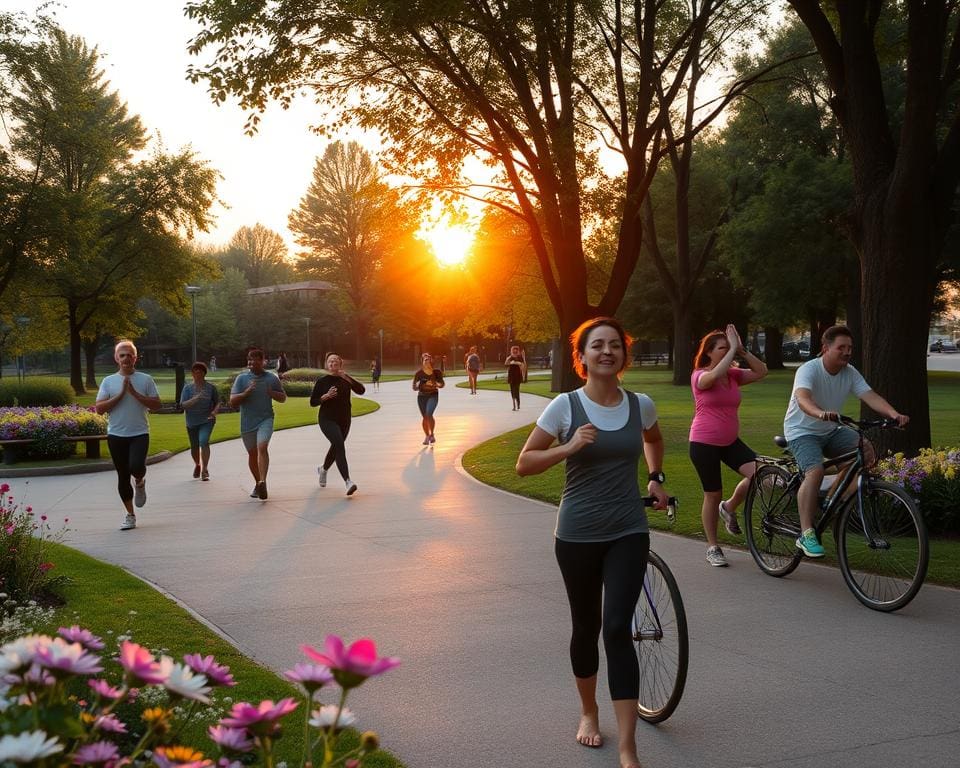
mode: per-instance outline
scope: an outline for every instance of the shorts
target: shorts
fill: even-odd
[[[195,426],[186,426],[191,449],[195,449],[202,446],[205,447],[209,445],[211,434],[216,421],[208,420],[202,424]]]
[[[256,429],[241,433],[241,437],[244,446],[248,452],[255,450],[260,445],[268,444],[274,431],[274,419],[270,418],[260,422]]]
[[[426,396],[422,395],[418,395],[417,400],[419,409],[422,416],[427,417],[432,417],[438,404],[439,398],[438,394],[434,393]]]
[[[833,458],[857,449],[859,442],[859,434],[849,427],[839,426],[826,435],[807,434],[788,441],[788,448],[795,458],[800,469],[805,472],[815,467],[823,465],[825,457]]]
[[[755,461],[756,453],[745,444],[741,439],[737,438],[734,442],[726,446],[717,446],[693,441],[689,442],[689,454],[692,462],[700,478],[702,489],[706,492],[716,492],[722,490],[721,461],[737,473],[742,465]]]

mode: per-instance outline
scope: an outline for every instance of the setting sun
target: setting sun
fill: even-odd
[[[423,237],[430,245],[439,264],[443,266],[457,266],[463,263],[474,241],[474,233],[463,226],[441,223],[423,231]]]

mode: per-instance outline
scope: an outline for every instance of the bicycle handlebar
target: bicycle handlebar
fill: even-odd
[[[674,496],[669,496],[667,502],[666,515],[669,522],[674,522],[679,502],[678,498]],[[652,507],[658,500],[652,496],[647,496],[641,498],[645,507]]]
[[[854,427],[862,431],[864,430],[877,428],[881,429],[892,428],[900,428],[898,419],[886,418],[857,420],[841,414],[837,414],[837,421],[843,424]]]

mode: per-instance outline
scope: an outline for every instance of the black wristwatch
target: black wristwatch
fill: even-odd
[[[650,472],[648,476],[648,482],[657,482],[661,484],[665,482],[666,477],[664,471],[657,471],[655,472]]]

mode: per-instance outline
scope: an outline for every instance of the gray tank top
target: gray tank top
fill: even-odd
[[[629,404],[629,418],[621,429],[609,431],[597,429],[597,440],[566,459],[566,481],[559,507],[555,534],[558,539],[570,542],[599,542],[612,540],[634,533],[648,533],[649,529],[637,478],[638,462],[643,453],[643,426],[638,398],[634,393],[625,391]],[[571,427],[561,442],[567,442],[577,429],[590,421],[576,393],[568,393],[571,410]]]

